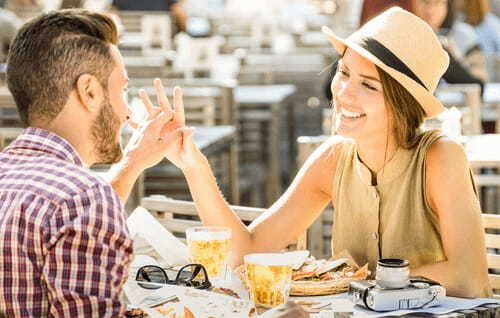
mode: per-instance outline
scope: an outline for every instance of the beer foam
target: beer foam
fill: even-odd
[[[293,265],[293,258],[288,255],[281,253],[256,253],[254,254],[249,254],[244,256],[244,262],[247,264],[254,264],[268,266],[272,266]]]
[[[200,232],[194,231],[192,231],[187,234],[187,239],[190,240],[202,241],[221,240],[226,240],[230,238],[230,232],[218,232],[198,231]]]

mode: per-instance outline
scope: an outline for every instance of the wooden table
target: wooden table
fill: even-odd
[[[280,146],[281,134],[283,120],[282,115],[286,114],[288,121],[287,123],[288,127],[289,141],[292,149],[294,146],[294,128],[293,104],[286,102],[287,98],[293,94],[296,90],[295,85],[244,85],[236,87],[234,94],[236,102],[239,106],[240,120],[240,127],[242,127],[242,138],[245,138],[244,123],[248,121],[259,121],[268,122],[267,149],[267,181],[268,185],[266,193],[268,205],[273,202],[282,194],[280,162],[282,153]],[[243,146],[241,150],[244,155],[246,150]]]
[[[461,141],[464,145],[467,156],[472,168],[485,168],[489,167],[494,168],[500,166],[500,134],[481,134],[483,135],[463,136]],[[298,138],[298,142],[303,147],[309,147],[307,146],[317,147],[331,136],[321,135],[323,136],[302,136]]]
[[[482,135],[468,136],[464,136],[465,146],[466,152],[472,168],[496,168],[500,167],[500,134],[484,134]]]

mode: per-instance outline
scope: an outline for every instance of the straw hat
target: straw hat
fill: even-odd
[[[412,94],[425,111],[426,117],[432,117],[444,111],[444,107],[438,99],[433,95],[440,79],[449,65],[449,56],[442,47],[435,33],[427,23],[411,13],[398,7],[393,7],[374,18],[357,31],[345,39],[338,38],[328,27],[323,27],[323,31],[328,37],[335,49],[342,55],[347,46],[379,67],[396,80]]]

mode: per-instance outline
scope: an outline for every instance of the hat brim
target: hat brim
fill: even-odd
[[[324,26],[322,30],[328,38],[332,45],[339,54],[343,54],[347,47],[348,47],[354,50],[359,54],[382,69],[409,91],[409,92],[418,102],[424,111],[427,118],[434,117],[444,111],[446,109],[439,100],[425,88],[406,75],[388,66],[377,58],[376,56],[356,43],[349,41],[349,39],[343,39],[334,34],[332,30]]]

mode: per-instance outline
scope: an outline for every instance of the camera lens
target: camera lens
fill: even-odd
[[[409,285],[409,263],[407,260],[399,259],[380,259],[377,264],[376,273],[376,281],[377,285],[381,288],[387,289],[391,289],[404,288]]]

